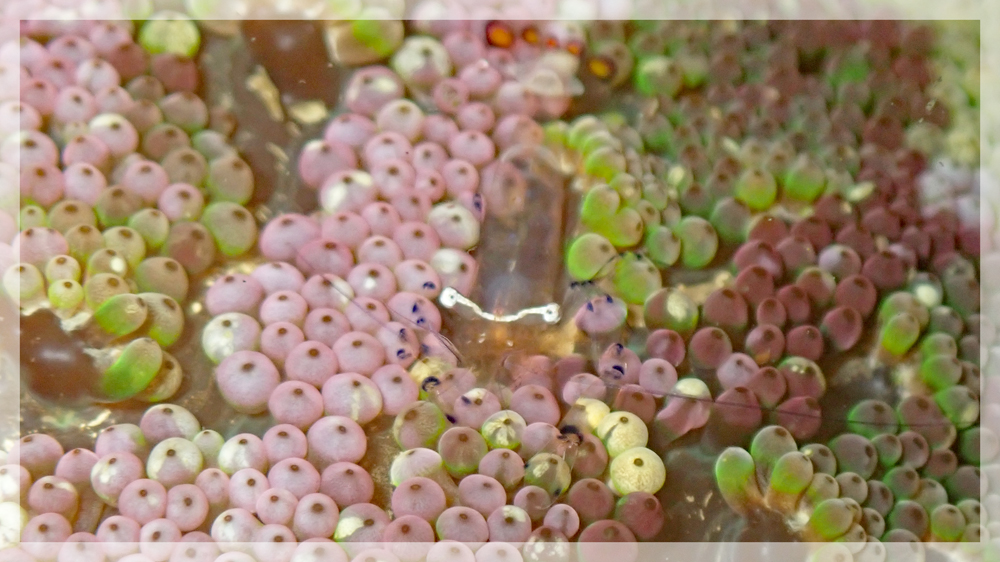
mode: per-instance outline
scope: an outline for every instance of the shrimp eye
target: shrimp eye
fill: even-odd
[[[487,43],[493,47],[504,48],[509,48],[513,45],[515,38],[514,34],[510,27],[503,22],[495,21],[491,21],[486,24],[485,30]]]
[[[571,54],[575,56],[581,55],[584,49],[584,43],[578,40],[572,40],[565,47],[567,51]]]
[[[538,44],[540,37],[538,30],[535,26],[528,26],[523,30],[521,35],[523,40],[532,45]]]
[[[583,438],[578,428],[572,425],[567,425],[562,429],[561,436],[566,437],[568,438],[571,434],[577,438]]]
[[[603,81],[609,80],[614,76],[616,69],[615,63],[610,58],[603,56],[596,56],[589,59],[587,67],[591,74]]]

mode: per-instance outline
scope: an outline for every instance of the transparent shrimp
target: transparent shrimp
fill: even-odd
[[[414,319],[414,314],[419,314],[419,306],[414,304],[414,310],[404,311],[397,310],[385,304],[391,315],[392,321],[404,325],[396,329],[374,315],[351,295],[346,292],[336,283],[331,283],[330,287],[342,296],[348,302],[347,306],[353,306],[372,319],[385,329],[396,331],[401,344],[409,343],[412,335],[416,335],[417,341],[421,341],[420,348],[421,354],[425,356],[431,355],[432,350],[431,345],[435,344],[439,354],[443,351],[459,366],[465,363],[463,355],[451,341],[439,331],[429,329],[426,322],[419,315]],[[434,340],[428,344],[428,339]],[[400,351],[406,353],[401,347]]]
[[[615,299],[598,281],[573,282],[563,289],[561,305],[555,305],[553,296],[562,272],[559,248],[562,215],[546,213],[545,206],[524,204],[511,214],[487,215],[486,221],[497,237],[508,236],[507,241],[479,250],[481,279],[476,292],[483,306],[454,290],[450,301],[442,292],[442,305],[446,308],[465,308],[481,319],[491,322],[522,322],[533,313],[545,324],[553,324],[583,311],[594,312],[598,306],[611,304]],[[390,309],[393,321],[403,326],[398,329],[400,341],[408,341],[411,331],[419,337],[422,357],[410,370],[420,383],[425,397],[442,409],[454,424],[452,413],[455,398],[467,390],[455,379],[454,370],[467,371],[463,366],[469,364],[456,345],[439,331],[430,329],[410,312]],[[679,399],[691,404],[702,403],[710,408],[724,407],[731,409],[754,408],[765,414],[780,412],[786,417],[812,419],[824,422],[879,426],[877,421],[851,420],[847,417],[781,410],[779,406],[767,406],[719,400],[710,396],[695,395],[677,387],[668,392],[646,392],[659,402],[658,409],[669,399]],[[500,373],[480,385],[498,396],[502,403],[508,403],[513,390],[533,377],[551,376],[536,368],[524,353],[515,349],[503,355]],[[572,425],[562,425],[560,432],[545,448],[560,456],[572,467],[581,443],[581,429]],[[540,161],[531,161],[539,154],[516,146],[506,157],[525,171],[546,164],[544,156]],[[613,376],[600,376],[600,382],[589,383],[596,389],[601,385],[605,391],[605,402],[611,404],[616,393],[626,390],[626,385]],[[515,217],[534,222],[549,220],[551,228],[538,237],[507,220]],[[532,179],[538,184],[525,189],[540,191],[539,200],[554,196],[555,185]],[[334,283],[333,288],[341,293],[351,306],[358,306],[367,316],[372,314]],[[534,293],[526,297],[513,294],[530,278]],[[628,334],[623,329],[612,342],[624,350],[627,346]],[[910,428],[936,427],[949,422],[945,421],[909,423]],[[591,349],[593,365],[608,346]],[[555,264],[548,267],[537,266],[540,259]],[[493,235],[487,234],[482,239],[489,240]],[[547,244],[549,250],[539,250]],[[389,327],[373,316],[384,327]]]
[[[483,196],[486,201],[486,215],[482,227],[481,242],[478,250],[480,282],[471,297],[482,310],[496,316],[515,315],[522,310],[547,306],[556,301],[553,291],[558,285],[562,271],[561,246],[564,224],[563,213],[566,177],[562,174],[554,155],[542,146],[515,145],[507,150],[483,172]]]

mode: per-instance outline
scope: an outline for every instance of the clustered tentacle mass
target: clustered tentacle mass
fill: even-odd
[[[20,92],[0,102],[0,176],[21,182],[19,216],[0,215],[3,288],[28,320],[50,314],[70,336],[86,342],[94,369],[85,394],[99,402],[152,401],[141,418],[101,428],[93,447],[68,450],[44,432],[23,436],[7,453],[0,475],[4,543],[15,560],[62,560],[64,542],[97,559],[173,560],[164,542],[192,542],[188,557],[367,560],[545,560],[572,554],[594,561],[607,554],[592,543],[647,541],[685,535],[670,526],[684,453],[715,470],[705,489],[685,492],[732,511],[740,525],[778,519],[788,537],[833,544],[816,554],[826,560],[884,560],[884,541],[982,542],[995,533],[996,508],[981,493],[994,484],[1000,441],[985,419],[997,412],[982,400],[996,331],[980,298],[980,252],[992,250],[992,235],[981,236],[978,194],[978,82],[962,48],[941,41],[970,41],[951,27],[904,22],[541,22],[506,14],[473,21],[436,19],[433,3],[424,3],[409,23],[363,20],[332,26],[327,43],[345,78],[339,103],[315,139],[304,142],[288,164],[310,203],[274,215],[255,197],[253,168],[233,147],[231,115],[200,98],[202,27],[179,13],[158,13],[139,22],[25,22],[21,39],[0,46],[0,71],[21,76]],[[512,154],[557,163],[569,206],[563,260],[562,325],[576,353],[511,354],[489,374],[446,337],[452,317],[436,301],[446,289],[471,298],[481,284],[479,242],[490,220],[510,222],[532,206],[535,177]],[[211,376],[220,399],[238,415],[270,420],[267,432],[223,435],[171,400],[187,378]],[[169,351],[183,341],[195,341],[214,372],[191,372]],[[183,333],[192,313],[210,318],[197,335]]]

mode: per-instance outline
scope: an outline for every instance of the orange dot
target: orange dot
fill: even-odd
[[[486,25],[486,38],[488,43],[492,46],[500,48],[508,48],[512,46],[514,42],[514,35],[512,31],[508,26],[501,22],[491,21]]]
[[[522,32],[522,38],[528,43],[534,45],[538,43],[540,38],[539,33],[536,27],[532,26],[527,26]]]
[[[607,59],[602,57],[594,57],[588,63],[588,67],[591,73],[598,78],[604,80],[611,78],[615,71],[614,63]]]

